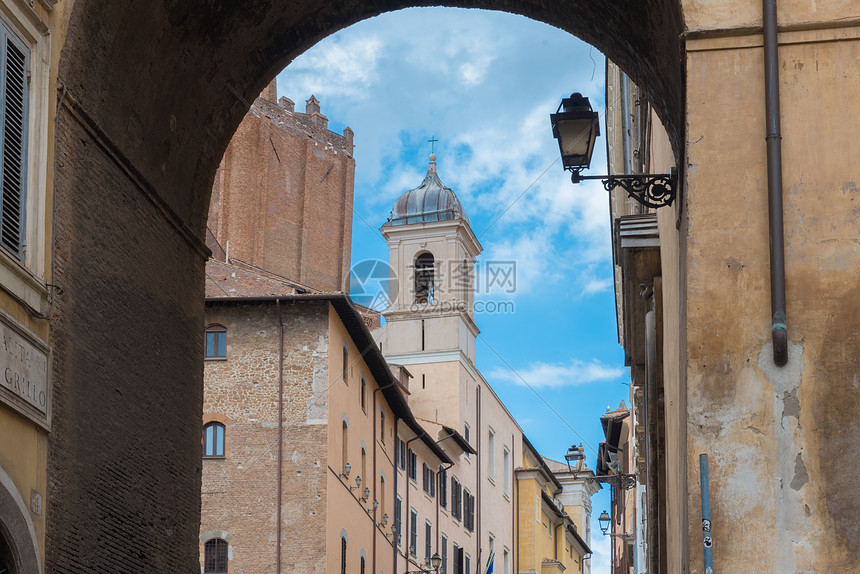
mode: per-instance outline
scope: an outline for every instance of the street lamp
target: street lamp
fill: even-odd
[[[570,447],[564,457],[567,463],[570,472],[575,473],[575,469],[571,466],[572,462],[577,469],[578,467],[579,461],[583,461],[585,458],[584,450],[581,442],[579,446],[573,445]]]
[[[632,197],[645,206],[656,208],[671,205],[676,195],[677,175],[672,171],[668,174],[635,174],[582,176],[580,172],[589,168],[594,150],[596,138],[600,135],[599,128],[598,113],[592,110],[589,100],[579,93],[574,93],[568,98],[564,98],[555,113],[550,115],[553,135],[558,141],[563,168],[571,173],[571,180],[574,184],[587,179],[600,179],[606,191],[611,191],[617,187],[621,187]]]
[[[442,562],[442,559],[438,552],[436,552],[429,559],[429,565],[433,570],[423,569],[423,568],[418,570],[410,571],[405,572],[404,574],[427,574],[438,573]]]
[[[607,536],[618,536],[624,538],[631,538],[635,535],[631,533],[621,533],[607,532],[611,521],[611,517],[605,509],[599,516],[598,520],[602,533]]]

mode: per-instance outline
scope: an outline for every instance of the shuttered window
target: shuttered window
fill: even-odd
[[[23,256],[26,186],[26,152],[30,54],[26,45],[3,24],[0,28],[0,51],[0,131],[0,141],[3,145],[0,154],[0,244],[20,260]]]

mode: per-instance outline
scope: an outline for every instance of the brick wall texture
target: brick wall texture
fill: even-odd
[[[227,360],[208,360],[205,364],[205,385],[204,421],[217,420],[226,423],[227,450],[225,459],[203,459],[201,531],[224,530],[232,536],[230,572],[238,574],[262,574],[276,571],[279,344],[279,321],[276,303],[209,302],[206,311],[206,324],[217,323],[227,328]],[[314,381],[328,381],[328,302],[306,302],[300,304],[283,302],[281,308],[284,325],[284,379],[282,495],[282,572],[308,573],[325,571],[326,483],[328,470],[327,425],[308,421],[311,403],[315,405],[311,416],[317,418],[326,411],[325,385],[315,390]]]
[[[259,97],[239,126],[225,152],[213,185],[208,224],[218,242],[231,259],[238,259],[322,291],[348,291],[355,161],[352,157],[352,132],[348,127],[342,136],[327,129],[327,119],[319,113],[319,106],[312,97],[308,104],[308,113],[295,112],[293,102],[283,97],[280,104]]]
[[[54,422],[48,449],[46,572],[99,574],[192,572],[198,569],[196,547],[187,543],[198,536],[201,444],[203,296],[203,257],[167,218],[147,190],[124,166],[122,159],[103,145],[92,125],[66,108],[60,110],[56,165],[56,281],[62,290],[56,298],[51,329]]]

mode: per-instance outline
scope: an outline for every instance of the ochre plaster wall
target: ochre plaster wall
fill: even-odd
[[[860,466],[857,389],[860,368],[858,220],[860,209],[857,120],[860,115],[860,28],[850,27],[780,33],[779,59],[782,124],[789,365],[774,367],[771,347],[763,70],[763,53],[758,35],[687,42],[688,79],[687,216],[681,229],[686,235],[686,358],[681,357],[686,374],[689,572],[702,572],[698,454],[709,453],[715,561],[721,571],[742,572],[853,571],[860,568],[860,545],[855,533],[859,508],[856,473],[845,471]]]

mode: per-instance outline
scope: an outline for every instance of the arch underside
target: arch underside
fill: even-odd
[[[306,0],[184,1],[75,0],[59,68],[59,82],[66,89],[56,135],[57,282],[63,289],[56,297],[51,326],[53,361],[53,422],[48,457],[47,572],[188,571],[198,569],[203,351],[203,238],[213,177],[227,144],[253,99],[286,64],[325,36],[362,19],[401,8],[432,5],[428,2]],[[494,9],[519,14],[563,29],[594,45],[619,65],[644,89],[663,121],[677,154],[683,131],[683,60],[678,39],[683,27],[678,0],[588,0],[553,2],[538,0],[477,0],[444,4],[456,7]]]
[[[492,9],[518,14],[561,28],[594,45],[625,70],[644,89],[664,123],[677,153],[681,139],[683,98],[683,62],[679,37],[683,27],[678,0],[587,0],[556,2],[533,0],[480,0],[436,2],[381,0],[332,2],[252,0],[240,2],[196,1],[134,2],[110,0],[78,0],[75,5],[69,35],[61,60],[60,79],[70,95],[196,234],[205,224],[211,182],[226,145],[251,103],[269,81],[298,55],[329,34],[365,18],[407,7],[441,4],[453,7]]]

